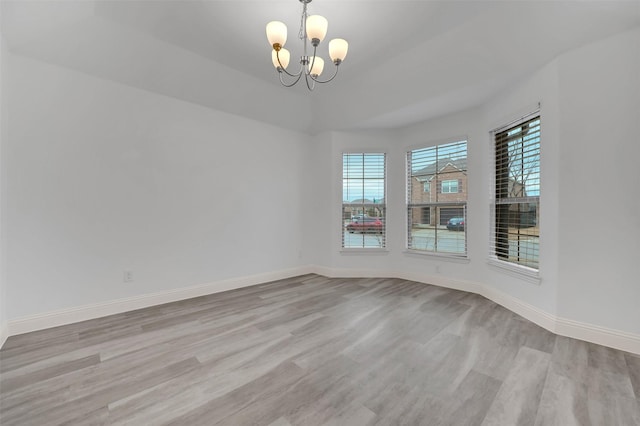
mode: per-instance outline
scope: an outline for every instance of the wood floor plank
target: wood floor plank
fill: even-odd
[[[495,425],[528,425],[534,423],[537,413],[539,404],[544,387],[551,356],[550,354],[522,346],[515,359],[510,373],[503,383],[493,403],[482,424],[486,426]]]
[[[625,359],[627,363],[630,378],[635,395],[636,399],[640,400],[640,356],[629,354],[625,354]]]
[[[333,279],[311,274],[129,312],[9,338],[0,352],[0,425],[268,425],[275,426],[320,425],[563,425],[640,424],[640,357],[596,345],[554,335],[479,295],[397,279],[347,278]]]
[[[480,425],[486,416],[502,384],[502,381],[478,372],[472,369],[465,377],[456,389],[448,403],[442,423],[459,426],[468,425]],[[481,392],[477,391],[480,389],[484,390]]]
[[[579,381],[576,381],[551,369],[548,374],[535,421],[535,426],[588,426],[593,424],[590,419],[589,414],[589,408],[588,389],[587,385]]]
[[[32,385],[34,383],[47,380],[51,378],[67,374],[67,373],[85,368],[89,366],[97,365],[100,361],[100,357],[97,353],[80,359],[66,362],[29,373],[7,378],[0,381],[0,388],[5,392],[12,392],[21,387]]]

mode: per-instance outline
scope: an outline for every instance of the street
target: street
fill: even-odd
[[[435,251],[442,253],[465,254],[466,250],[466,244],[465,233],[460,231],[450,231],[443,227],[436,230],[435,228],[413,228],[411,234],[412,244],[411,248],[416,250]],[[384,247],[384,237],[382,234],[368,233],[350,233],[344,230],[344,248],[379,248]],[[525,257],[537,259],[539,247],[539,238],[536,236],[521,236],[519,242],[512,238],[509,243],[509,256],[514,260],[518,258],[518,246],[521,253],[526,253]]]

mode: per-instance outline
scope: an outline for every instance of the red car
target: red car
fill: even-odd
[[[384,224],[379,218],[373,217],[365,217],[363,218],[359,218],[348,224],[346,228],[349,233],[360,232],[364,232],[383,233]]]

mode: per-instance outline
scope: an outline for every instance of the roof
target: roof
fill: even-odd
[[[450,165],[463,172],[466,172],[467,168],[467,157],[460,158],[454,159],[449,158],[441,159],[413,173],[413,176],[417,177],[420,176],[430,176],[434,175],[438,172],[440,172],[448,166]]]
[[[358,199],[347,202],[347,204],[384,204],[385,202],[385,198],[374,198],[373,200],[367,199]]]

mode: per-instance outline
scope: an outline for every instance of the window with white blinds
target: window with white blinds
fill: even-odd
[[[342,248],[384,248],[386,244],[386,209],[385,198],[386,176],[386,153],[344,153],[343,158],[343,195],[341,223],[342,227]]]
[[[540,203],[540,117],[538,112],[516,123],[494,131],[495,163],[494,195],[492,205],[492,218],[491,255],[493,259],[538,270],[539,264],[539,228],[538,223]]]
[[[407,156],[407,222],[408,226],[407,241],[407,249],[455,256],[467,256],[466,233],[466,214],[468,181],[467,174],[467,141],[457,141],[432,147],[408,151]]]

